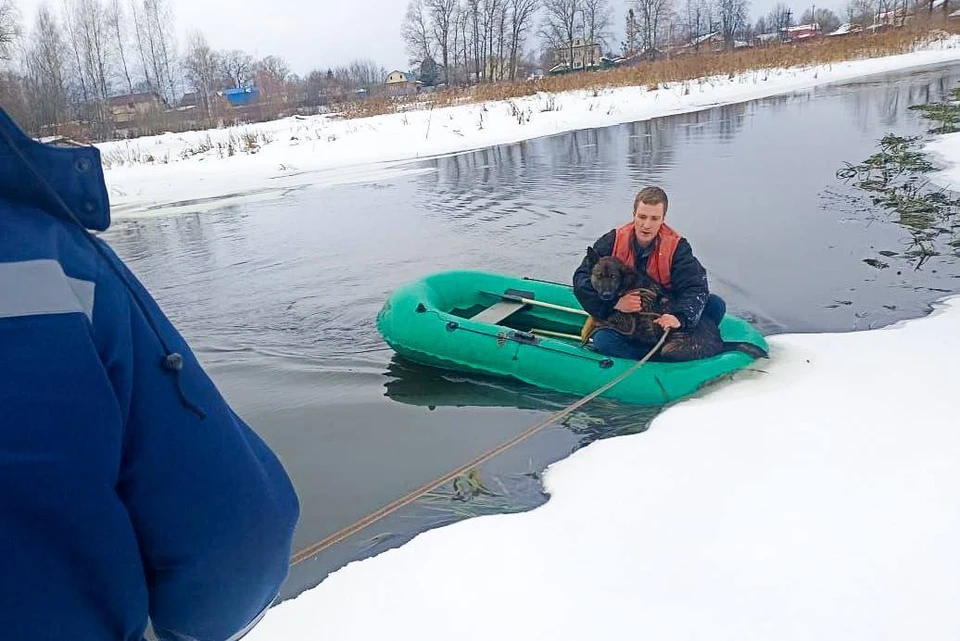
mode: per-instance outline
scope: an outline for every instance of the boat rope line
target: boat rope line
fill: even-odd
[[[539,343],[540,337],[535,334],[509,328],[510,332],[490,333],[464,326],[452,321],[446,324],[449,331],[463,331],[483,336],[494,338],[500,341],[510,341],[544,350],[575,357],[597,363],[603,370],[613,366],[613,362],[610,358],[599,359],[586,355],[555,348]]]
[[[289,562],[292,567],[338,543],[430,492],[476,468],[529,437],[548,425],[560,420],[614,386],[644,365],[662,346],[671,331],[668,327],[657,343],[649,350],[645,356],[615,378],[594,391],[558,411],[480,456],[456,468],[400,498],[389,503],[368,515],[294,554]]]

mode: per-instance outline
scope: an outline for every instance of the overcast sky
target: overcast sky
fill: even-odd
[[[173,4],[180,47],[184,46],[189,30],[201,30],[214,49],[241,49],[257,57],[273,54],[284,58],[294,72],[303,75],[316,68],[324,69],[347,63],[354,58],[370,58],[390,70],[394,68],[407,69],[408,63],[399,29],[409,0],[168,0]],[[629,0],[610,0],[613,17],[614,37],[609,48],[617,53],[623,36],[624,18]],[[26,26],[30,26],[41,0],[13,0],[20,10]],[[771,9],[778,0],[750,0],[751,23]],[[808,5],[800,4],[808,0],[783,0],[799,17]],[[844,0],[824,0],[820,4],[840,13]],[[46,0],[51,8],[59,8],[60,0]]]

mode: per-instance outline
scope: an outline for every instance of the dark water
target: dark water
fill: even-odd
[[[296,484],[304,508],[295,548],[305,547],[516,434],[573,399],[521,386],[447,376],[396,362],[375,330],[374,319],[385,297],[398,285],[439,269],[477,268],[568,282],[588,243],[629,218],[633,194],[647,183],[661,184],[672,197],[667,221],[686,235],[709,271],[712,290],[726,298],[730,311],[751,319],[766,333],[862,330],[925,314],[935,298],[960,290],[960,270],[953,258],[933,258],[919,269],[894,257],[883,271],[862,262],[881,249],[900,250],[910,236],[835,177],[845,161],[858,162],[872,154],[884,133],[918,134],[927,128],[908,105],[943,99],[960,78],[960,66],[946,66],[632,124],[578,132],[409,164],[406,170],[369,183],[299,190],[277,199],[195,213],[117,221],[106,236],[186,336],[229,401],[281,456]],[[293,569],[284,596],[314,585],[343,562],[398,544],[423,528],[483,512],[526,509],[546,500],[537,476],[543,467],[595,438],[644,430],[656,412],[598,400],[482,467],[482,477],[492,495],[454,501],[449,487]]]

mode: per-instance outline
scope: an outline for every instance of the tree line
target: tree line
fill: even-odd
[[[118,135],[110,101],[120,95],[155,94],[169,115],[188,93],[192,101],[178,118],[207,127],[237,114],[221,96],[227,89],[257,86],[261,119],[374,95],[388,74],[385,68],[372,60],[359,60],[334,68],[317,68],[302,78],[292,72],[283,58],[271,54],[258,59],[241,50],[213,50],[202,32],[192,31],[183,44],[177,41],[172,0],[62,0],[57,12],[41,5],[34,17],[32,29],[26,31],[14,0],[0,0],[0,103],[33,135],[57,134],[72,122],[89,138],[102,140]],[[613,51],[653,59],[677,44],[694,43],[694,50],[704,36],[718,34],[725,49],[758,34],[781,31],[795,24],[817,22],[824,33],[836,29],[841,19],[828,9],[808,6],[799,17],[782,2],[751,25],[748,15],[749,0],[630,0],[625,18],[624,41],[612,43],[614,18],[608,0],[410,0],[400,30],[410,65],[423,85],[464,85],[524,79],[535,67],[548,72],[563,58],[572,60],[575,40],[599,45],[610,58]],[[844,19],[869,26],[884,12],[906,8],[906,0],[849,0]],[[167,114],[154,128],[173,126]],[[917,7],[928,4],[932,13],[934,0],[919,0]]]
[[[258,59],[241,50],[213,50],[202,32],[193,31],[183,44],[177,41],[172,0],[64,0],[57,11],[41,5],[34,17],[32,30],[26,31],[14,0],[0,0],[0,102],[32,135],[47,135],[69,129],[72,122],[88,138],[104,140],[117,133],[111,110],[111,98],[136,94],[155,94],[165,111],[178,106],[186,93],[191,96],[191,112],[181,118],[208,125],[232,113],[220,94],[227,89],[256,85],[262,105],[273,117],[288,109],[318,107],[327,95],[332,101],[382,83],[387,71],[372,60],[356,60],[345,66],[314,70],[302,78],[295,75],[282,57],[271,54]],[[158,127],[171,121],[155,114]]]

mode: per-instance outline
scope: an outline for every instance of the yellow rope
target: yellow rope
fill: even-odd
[[[318,542],[298,552],[291,557],[291,567],[358,532],[395,511],[411,503],[422,496],[486,462],[550,424],[563,418],[612,387],[645,364],[662,346],[670,332],[668,328],[655,346],[640,360],[616,378],[598,389],[484,454],[409,493],[405,496],[390,503],[348,526],[341,529]]]

